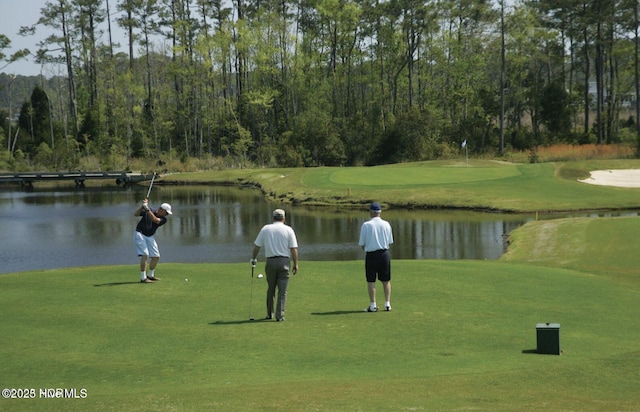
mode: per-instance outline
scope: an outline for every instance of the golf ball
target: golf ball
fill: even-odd
[[[188,279],[185,279],[185,282],[188,282]]]
[[[257,278],[258,277],[259,278],[263,278],[263,274],[258,274]]]

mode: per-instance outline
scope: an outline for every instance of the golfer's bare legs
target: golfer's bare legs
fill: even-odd
[[[142,272],[146,272],[147,266],[148,255],[144,255],[140,257],[140,271]]]
[[[140,257],[140,269],[141,273],[147,273],[147,266],[149,270],[149,275],[146,277],[151,277],[152,281],[154,279],[160,279],[158,278],[154,277],[153,272],[159,260],[159,257],[153,257],[150,259],[148,259],[148,255],[145,255]]]
[[[384,291],[385,299],[386,302],[390,302],[391,288],[391,282],[389,281],[385,281],[387,282],[382,282]]]
[[[376,286],[375,282],[367,282],[368,286],[368,290],[370,302],[375,302],[376,300]],[[391,282],[389,281],[385,281],[387,282],[383,282],[382,281],[385,298],[385,302],[390,302],[391,288]]]
[[[376,286],[375,282],[367,282],[368,286],[368,290],[370,302],[375,302],[376,300]]]

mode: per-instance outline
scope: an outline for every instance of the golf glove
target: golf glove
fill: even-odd
[[[254,267],[255,267],[257,263],[257,259],[252,259],[254,258],[250,259],[250,264]]]

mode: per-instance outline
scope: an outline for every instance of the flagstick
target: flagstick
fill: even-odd
[[[469,145],[465,145],[466,161],[467,169],[468,167],[468,148],[467,146]]]
[[[466,158],[466,166],[468,169],[468,155],[467,140],[466,139],[462,142],[462,146],[465,150]]]

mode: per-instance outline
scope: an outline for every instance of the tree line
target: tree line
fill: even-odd
[[[57,67],[61,75],[40,78],[16,116],[11,111],[11,85],[17,81],[13,76],[0,75],[2,109],[0,158],[8,168],[20,160],[35,167],[76,168],[82,159],[92,158],[104,169],[120,169],[132,158],[161,159],[222,158],[227,166],[308,166],[365,165],[458,157],[462,141],[474,152],[501,155],[510,150],[534,150],[537,146],[558,143],[637,144],[640,90],[638,0],[384,0],[82,0],[51,0],[42,8],[35,26],[20,29],[27,36],[42,28],[54,32],[34,50],[22,50],[9,57],[4,52],[11,42],[7,34],[0,34],[0,59],[5,65],[29,55],[44,67]],[[111,29],[116,25],[127,33],[127,52],[116,52]]]

